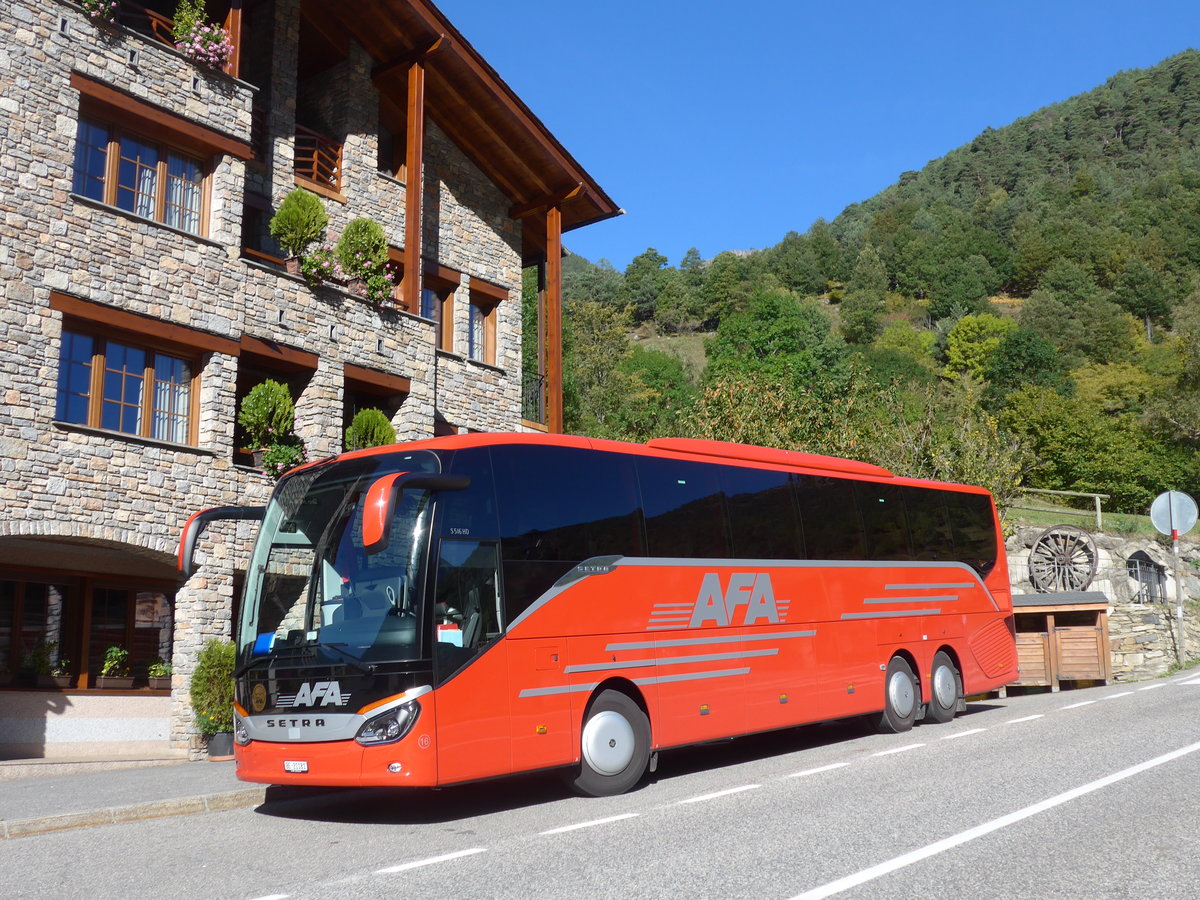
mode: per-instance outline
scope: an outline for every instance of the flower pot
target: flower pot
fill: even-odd
[[[207,746],[209,759],[214,760],[227,759],[233,757],[233,737],[231,732],[219,732],[209,736]]]
[[[50,675],[40,674],[37,678],[37,683],[39,687],[69,688],[71,684],[72,676],[66,675]]]
[[[285,269],[288,275],[299,276],[302,274],[301,265],[301,258],[297,256],[291,256],[284,260]]]
[[[346,285],[346,289],[350,292],[357,295],[365,295],[366,291],[366,282],[364,278],[350,278]]]
[[[163,676],[161,677],[148,677],[148,685],[151,690],[171,690],[172,676]]]
[[[119,690],[132,688],[133,680],[132,676],[98,676],[96,680],[96,687],[100,689],[114,689]]]
[[[259,449],[255,449],[251,451],[254,466],[259,468],[263,467],[266,448],[261,448]]]

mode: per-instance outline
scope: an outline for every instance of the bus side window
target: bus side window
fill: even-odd
[[[865,559],[865,537],[854,494],[854,483],[848,480],[823,476],[799,475],[796,482],[796,492],[802,523],[807,558],[818,560],[827,559]]]
[[[502,604],[499,588],[497,543],[493,541],[444,540],[440,544],[434,605],[435,655],[439,683],[447,679],[499,637],[503,631]]]
[[[656,458],[638,458],[637,463],[647,538],[648,556],[670,558],[727,558],[729,554],[725,517],[716,467],[707,464]]]

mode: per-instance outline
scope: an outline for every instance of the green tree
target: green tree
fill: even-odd
[[[758,290],[746,308],[723,318],[714,337],[707,344],[709,363],[707,373],[710,378],[747,371],[760,371],[776,373],[803,371],[810,372],[842,363],[846,354],[844,346],[833,331],[830,319],[819,303],[811,299],[803,300],[788,292]]]
[[[1113,299],[1128,312],[1144,321],[1147,342],[1153,339],[1152,320],[1165,317],[1170,311],[1170,292],[1162,274],[1143,261],[1135,258],[1131,260],[1116,281]]]
[[[943,372],[952,379],[962,375],[969,375],[976,379],[983,379],[989,361],[1007,335],[1017,329],[1017,324],[1010,319],[1003,319],[988,312],[978,315],[968,315],[960,319],[949,332],[947,339],[947,361]]]
[[[1000,405],[1006,396],[1025,385],[1039,385],[1048,387],[1060,394],[1070,394],[1071,386],[1061,357],[1051,343],[1035,332],[1025,328],[1016,328],[1003,336],[999,344],[989,356],[982,370],[982,377],[987,383],[983,398],[989,407],[994,408]]]
[[[659,296],[663,286],[663,272],[669,260],[653,248],[650,248],[632,260],[625,270],[623,284],[619,293],[619,302],[630,307],[636,321],[644,321],[654,318]]]

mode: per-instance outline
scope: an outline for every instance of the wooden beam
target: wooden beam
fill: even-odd
[[[406,117],[406,142],[405,237],[405,258],[404,304],[410,312],[420,311],[421,287],[421,263],[423,220],[425,105],[425,68],[419,61],[410,66],[408,77],[408,95]]]
[[[519,220],[535,213],[541,212],[552,206],[560,207],[567,202],[588,192],[582,181],[571,188],[518,206],[510,207],[509,217],[515,220]]]
[[[249,144],[154,106],[95,79],[73,72],[71,76],[71,87],[84,96],[126,114],[120,119],[124,125],[132,118],[146,126],[166,129],[211,152],[225,153],[246,161],[255,157]]]
[[[410,69],[413,64],[419,63],[424,64],[432,57],[451,46],[452,42],[444,33],[440,33],[437,37],[425,45],[395,58],[386,63],[376,67],[372,74],[372,80],[376,85]]]
[[[550,433],[563,433],[563,362],[562,339],[562,275],[561,210],[556,206],[552,206],[546,212],[546,244],[547,248],[545,289],[546,297],[546,388],[547,392],[546,403],[547,426]]]
[[[305,370],[316,370],[319,357],[315,354],[280,344],[274,340],[255,337],[243,334],[240,340],[241,351],[272,360],[276,365],[296,371]]]
[[[411,392],[411,379],[348,363],[344,363],[343,368],[344,378],[349,381],[368,385],[385,390],[391,394],[407,394]]]
[[[243,44],[245,37],[243,31],[243,0],[231,0],[230,7],[224,26],[230,37],[233,49],[225,69],[228,74],[234,77],[239,77]]]
[[[237,341],[192,328],[85,300],[55,291],[51,291],[49,306],[67,316],[92,322],[145,337],[150,337],[183,347],[235,356],[240,355],[241,347]]]

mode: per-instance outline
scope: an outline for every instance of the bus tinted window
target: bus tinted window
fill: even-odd
[[[449,475],[465,475],[471,479],[467,488],[459,491],[445,491],[438,494],[439,515],[438,536],[460,538],[499,538],[499,529],[490,456],[487,448],[457,450],[448,461],[446,470]]]
[[[594,451],[517,445],[494,447],[493,455],[504,559],[579,561],[598,555],[641,555],[642,548],[636,483],[632,461],[627,457]]]
[[[995,526],[990,498],[986,495],[945,491],[944,495],[955,545],[955,555],[957,559],[970,565],[983,575],[987,574],[995,564],[997,555]]]
[[[797,482],[797,494],[807,559],[863,559],[865,552],[865,541],[853,490],[854,482],[843,479],[820,476],[799,476]]]
[[[921,561],[943,561],[955,559],[954,544],[946,511],[943,492],[912,487],[902,488],[908,518],[914,559]]]
[[[723,467],[720,473],[720,483],[725,496],[730,525],[732,554],[735,558],[794,559],[803,557],[799,524],[789,476],[785,473],[736,467]]]
[[[866,482],[858,482],[855,488],[861,517],[864,525],[867,547],[867,558],[874,560],[904,560],[912,558],[904,505],[900,489],[896,485]]]
[[[647,551],[650,556],[669,558],[724,558],[729,555],[717,468],[708,464],[652,458],[639,458],[637,464],[646,527]]]

